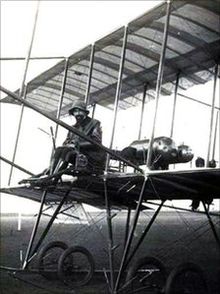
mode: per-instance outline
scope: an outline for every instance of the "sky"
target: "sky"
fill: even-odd
[[[152,1],[41,1],[40,4],[36,30],[31,56],[33,57],[58,56],[68,56],[110,33],[139,16],[154,6],[159,4],[163,1]],[[26,57],[30,44],[37,4],[37,1],[2,1],[1,2],[1,57]],[[1,78],[2,85],[10,89],[16,89],[20,87],[23,76],[23,62],[8,61],[2,63],[2,70],[5,74]],[[44,62],[36,61],[32,61],[29,67],[27,80],[32,79],[37,73],[41,72],[56,61]]]
[[[119,28],[163,1],[41,1],[31,56],[35,57],[62,56],[67,57],[79,50]],[[36,10],[37,1],[3,1],[1,3],[1,57],[26,57],[30,44]],[[40,130],[49,131],[50,122],[30,110],[25,110],[16,158],[16,163],[35,173],[42,171],[48,165],[52,146],[50,137]],[[177,116],[175,136],[177,143],[183,143],[190,144],[197,155],[205,156],[207,147],[207,132],[208,128],[206,119],[210,113],[201,106],[182,100],[177,104]],[[1,108],[1,155],[11,160],[13,151],[20,113],[20,107],[4,104]],[[24,73],[25,61],[1,61],[1,85],[12,91],[18,89],[21,85]],[[136,120],[136,129],[128,126],[128,117],[134,117],[140,113],[140,108],[126,112],[121,111],[120,115],[121,119],[117,127],[117,144],[116,148],[121,149],[137,138],[137,128],[140,121]],[[24,201],[13,196],[3,195],[1,203],[1,210],[5,212],[12,211],[30,212],[38,207],[28,200]],[[158,127],[155,135],[168,135],[170,126],[171,108],[172,103],[168,105],[167,101],[163,100],[160,102]],[[41,61],[30,61],[26,81],[27,82],[56,63],[59,60]],[[189,90],[189,94],[205,100],[211,98],[213,83],[212,80],[207,86]],[[104,145],[108,146],[110,134],[109,122],[110,118],[109,113],[105,113],[105,121],[103,117],[103,109],[100,109],[96,115],[102,122],[104,137]],[[9,165],[1,162],[1,186],[7,185],[9,170]],[[16,185],[20,179],[27,177],[22,172],[14,171],[12,180],[12,184]],[[150,124],[144,120],[145,130],[143,137],[150,138]],[[60,130],[57,144],[61,144],[65,137],[67,130]],[[144,115],[149,119],[152,115],[153,105],[149,105]],[[193,139],[195,135],[200,139],[196,143]],[[199,114],[195,120],[195,113]],[[123,140],[119,140],[123,136]]]

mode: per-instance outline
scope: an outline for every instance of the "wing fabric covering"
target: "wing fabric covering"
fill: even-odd
[[[167,45],[165,60],[164,75],[161,94],[169,95],[174,91],[176,76],[180,73],[179,86],[182,90],[191,86],[205,83],[211,79],[214,73],[214,66],[219,62],[220,52],[220,0],[208,0],[182,1],[174,0],[172,4]],[[154,97],[159,62],[162,44],[166,9],[166,2],[151,10],[128,24],[128,34],[125,60],[122,79],[122,86],[119,106],[122,110],[135,105],[139,102],[145,84],[147,84],[149,97]],[[95,49],[89,100],[90,104],[97,103],[106,107],[113,108],[116,89],[124,31],[122,27],[94,43]],[[41,74],[28,83],[26,99],[38,107],[56,116],[61,91],[65,65],[65,59]],[[61,114],[66,114],[69,107],[74,100],[84,100],[86,93],[91,51],[92,46],[90,45],[69,57],[68,68]],[[10,96],[4,98],[1,102],[17,103]]]

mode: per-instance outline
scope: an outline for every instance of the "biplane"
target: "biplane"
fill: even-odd
[[[28,271],[33,260],[37,258],[37,271],[47,278],[56,276],[72,289],[82,286],[90,281],[95,271],[93,257],[86,248],[79,246],[68,247],[60,240],[42,246],[44,240],[57,216],[65,206],[84,203],[106,210],[106,219],[108,227],[109,270],[104,272],[109,293],[208,293],[208,287],[200,267],[192,263],[182,264],[176,268],[166,278],[164,266],[161,261],[151,256],[147,256],[133,264],[133,258],[167,200],[189,200],[201,202],[217,244],[220,249],[220,239],[208,208],[213,199],[220,199],[220,179],[219,152],[211,152],[211,148],[215,149],[219,128],[218,118],[219,106],[216,100],[217,92],[216,86],[219,74],[220,46],[220,0],[197,0],[193,1],[181,0],[172,0],[163,3],[117,30],[58,63],[32,80],[22,89],[12,92],[1,85],[1,91],[7,94],[0,103],[12,103],[25,106],[48,118],[53,122],[93,144],[106,153],[106,163],[102,170],[87,170],[86,166],[69,166],[55,175],[51,174],[41,181],[27,182],[14,187],[1,188],[1,192],[40,202],[39,212],[32,233],[22,268],[13,271]],[[177,98],[186,97],[183,92],[194,85],[204,84],[213,79],[213,88],[211,104],[188,97],[198,103],[205,105],[210,111],[209,131],[207,156],[202,167],[178,168],[179,163],[184,164],[193,160],[193,153],[189,145],[184,144],[177,146],[173,137],[173,133]],[[111,140],[108,147],[95,142],[88,136],[63,121],[62,116],[66,114],[72,103],[78,100],[85,101],[88,107],[92,107],[94,117],[96,104],[113,110],[113,120]],[[139,136],[123,150],[114,150],[114,138],[116,130],[116,121],[120,109],[125,109],[141,104]],[[126,240],[119,268],[115,268],[114,260],[115,248],[112,226],[113,209],[127,209]],[[170,135],[155,137],[155,130],[158,117],[158,107],[161,96],[174,96]],[[159,204],[135,245],[134,235],[141,211],[147,209],[148,203],[156,200]],[[144,109],[149,101],[154,101],[152,131],[149,139],[142,138]],[[36,241],[36,235],[44,208],[48,204],[57,206],[40,237]],[[2,160],[30,175],[28,170],[1,156]],[[51,185],[50,179],[58,175],[60,179],[56,185]],[[66,182],[61,179],[66,173],[74,179]],[[56,258],[51,252],[61,250]],[[135,211],[130,224],[131,210]],[[186,280],[186,275],[192,279]],[[77,254],[81,256],[77,261]]]

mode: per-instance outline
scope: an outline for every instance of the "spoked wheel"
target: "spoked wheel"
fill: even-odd
[[[139,259],[136,263],[129,268],[126,279],[126,283],[132,291],[132,293],[162,293],[163,290],[166,282],[166,271],[165,267],[162,263],[161,261],[156,258],[152,257],[149,257],[151,256]]]
[[[50,280],[53,280],[58,278],[58,261],[61,254],[62,252],[68,248],[68,245],[63,242],[59,241],[54,241],[49,243],[45,246],[40,249],[37,260],[37,267],[41,275]]]
[[[60,257],[58,264],[58,275],[60,280],[61,280],[67,285],[71,287],[78,286],[82,286],[88,283],[91,279],[94,273],[94,262],[93,258],[91,254],[88,250],[83,247],[79,246],[73,246],[64,251],[62,255]]]
[[[209,292],[204,274],[201,268],[198,266],[192,263],[183,263],[185,264],[180,264],[180,265],[173,269],[168,277],[166,284],[165,291],[166,294],[206,294]]]

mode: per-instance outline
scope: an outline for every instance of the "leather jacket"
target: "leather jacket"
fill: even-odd
[[[105,162],[105,152],[98,147],[82,138],[72,132],[68,131],[67,137],[63,144],[64,146],[68,145],[69,146],[73,145],[80,153],[82,153],[87,156],[90,165],[103,165],[103,162]],[[87,116],[84,120],[80,123],[77,122],[73,127],[80,131],[87,136],[88,136],[95,141],[100,144],[102,143],[102,133],[101,124],[98,120],[91,118]]]

